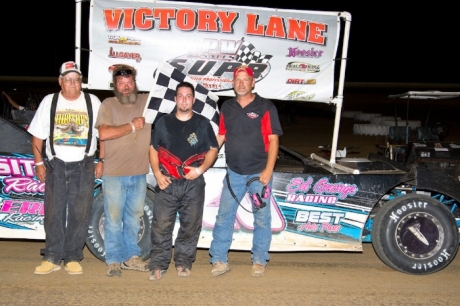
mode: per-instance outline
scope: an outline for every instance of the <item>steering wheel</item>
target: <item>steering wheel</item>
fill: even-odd
[[[449,132],[449,127],[447,123],[439,122],[438,122],[431,127],[431,131],[433,134],[438,136],[441,141],[448,136]]]

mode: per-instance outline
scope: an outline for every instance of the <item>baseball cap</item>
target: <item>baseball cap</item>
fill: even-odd
[[[249,76],[254,77],[254,74],[252,69],[245,65],[242,65],[238,67],[234,70],[233,77],[236,77],[237,73],[242,71],[247,73]]]
[[[78,66],[75,62],[71,61],[69,61],[62,64],[59,71],[60,75],[63,76],[71,72],[75,72],[81,75],[83,75],[82,74]]]

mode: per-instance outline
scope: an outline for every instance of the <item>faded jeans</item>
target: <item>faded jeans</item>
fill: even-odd
[[[89,222],[92,211],[95,173],[94,166],[94,156],[89,156],[80,161],[74,162],[64,162],[56,157],[49,162],[55,166],[51,173],[47,169],[45,185],[45,195],[44,199],[45,207],[44,229],[46,234],[44,259],[55,264],[59,264],[64,258],[64,264],[74,261],[80,262],[83,257],[83,249],[85,245]]]
[[[213,264],[217,262],[228,263],[228,252],[232,242],[232,237],[234,229],[234,224],[239,203],[241,201],[248,190],[253,194],[259,193],[260,194],[263,188],[263,184],[258,181],[254,181],[248,188],[247,183],[251,178],[259,176],[259,174],[249,175],[241,175],[227,168],[228,176],[231,188],[235,196],[238,199],[238,203],[228,189],[227,176],[223,180],[223,188],[216,220],[213,231],[213,239],[210,247],[211,263]],[[257,263],[265,266],[269,258],[269,249],[271,241],[271,221],[270,194],[268,199],[264,199],[268,206],[259,209],[254,212],[254,220],[253,243],[251,251],[251,259],[253,264]],[[271,191],[272,178],[268,185]]]
[[[145,174],[134,176],[103,176],[102,180],[104,196],[105,232],[104,242],[106,253],[105,258],[108,265],[112,263],[120,263],[126,261],[133,256],[138,256],[142,253],[138,243],[138,235],[140,228],[140,219],[143,214],[144,205],[147,187]]]

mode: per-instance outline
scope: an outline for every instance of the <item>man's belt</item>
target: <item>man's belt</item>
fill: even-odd
[[[183,162],[181,160],[166,149],[161,146],[158,151],[158,156],[160,164],[161,169],[164,174],[172,177],[178,179],[182,178],[188,173],[189,169],[185,169],[186,166],[192,166],[197,167],[201,165],[205,158],[206,152],[201,153],[193,155]]]

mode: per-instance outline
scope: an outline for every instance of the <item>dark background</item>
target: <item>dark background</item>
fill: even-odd
[[[382,1],[378,2],[325,1],[283,1],[279,2],[257,1],[219,1],[193,1],[198,2],[306,10],[339,11],[349,11],[352,16],[346,78],[346,82],[393,82],[416,83],[437,83],[458,84],[460,80],[458,72],[460,67],[458,40],[459,36],[458,15],[454,2],[435,1],[407,4],[402,1],[386,2]],[[32,1],[9,1],[2,5],[1,29],[2,34],[0,72],[0,76],[57,76],[60,65],[65,61],[75,59],[75,2],[71,0],[61,0],[56,2]],[[89,1],[82,4],[82,46],[88,48]],[[87,67],[86,54],[82,53],[82,70],[86,75]]]

